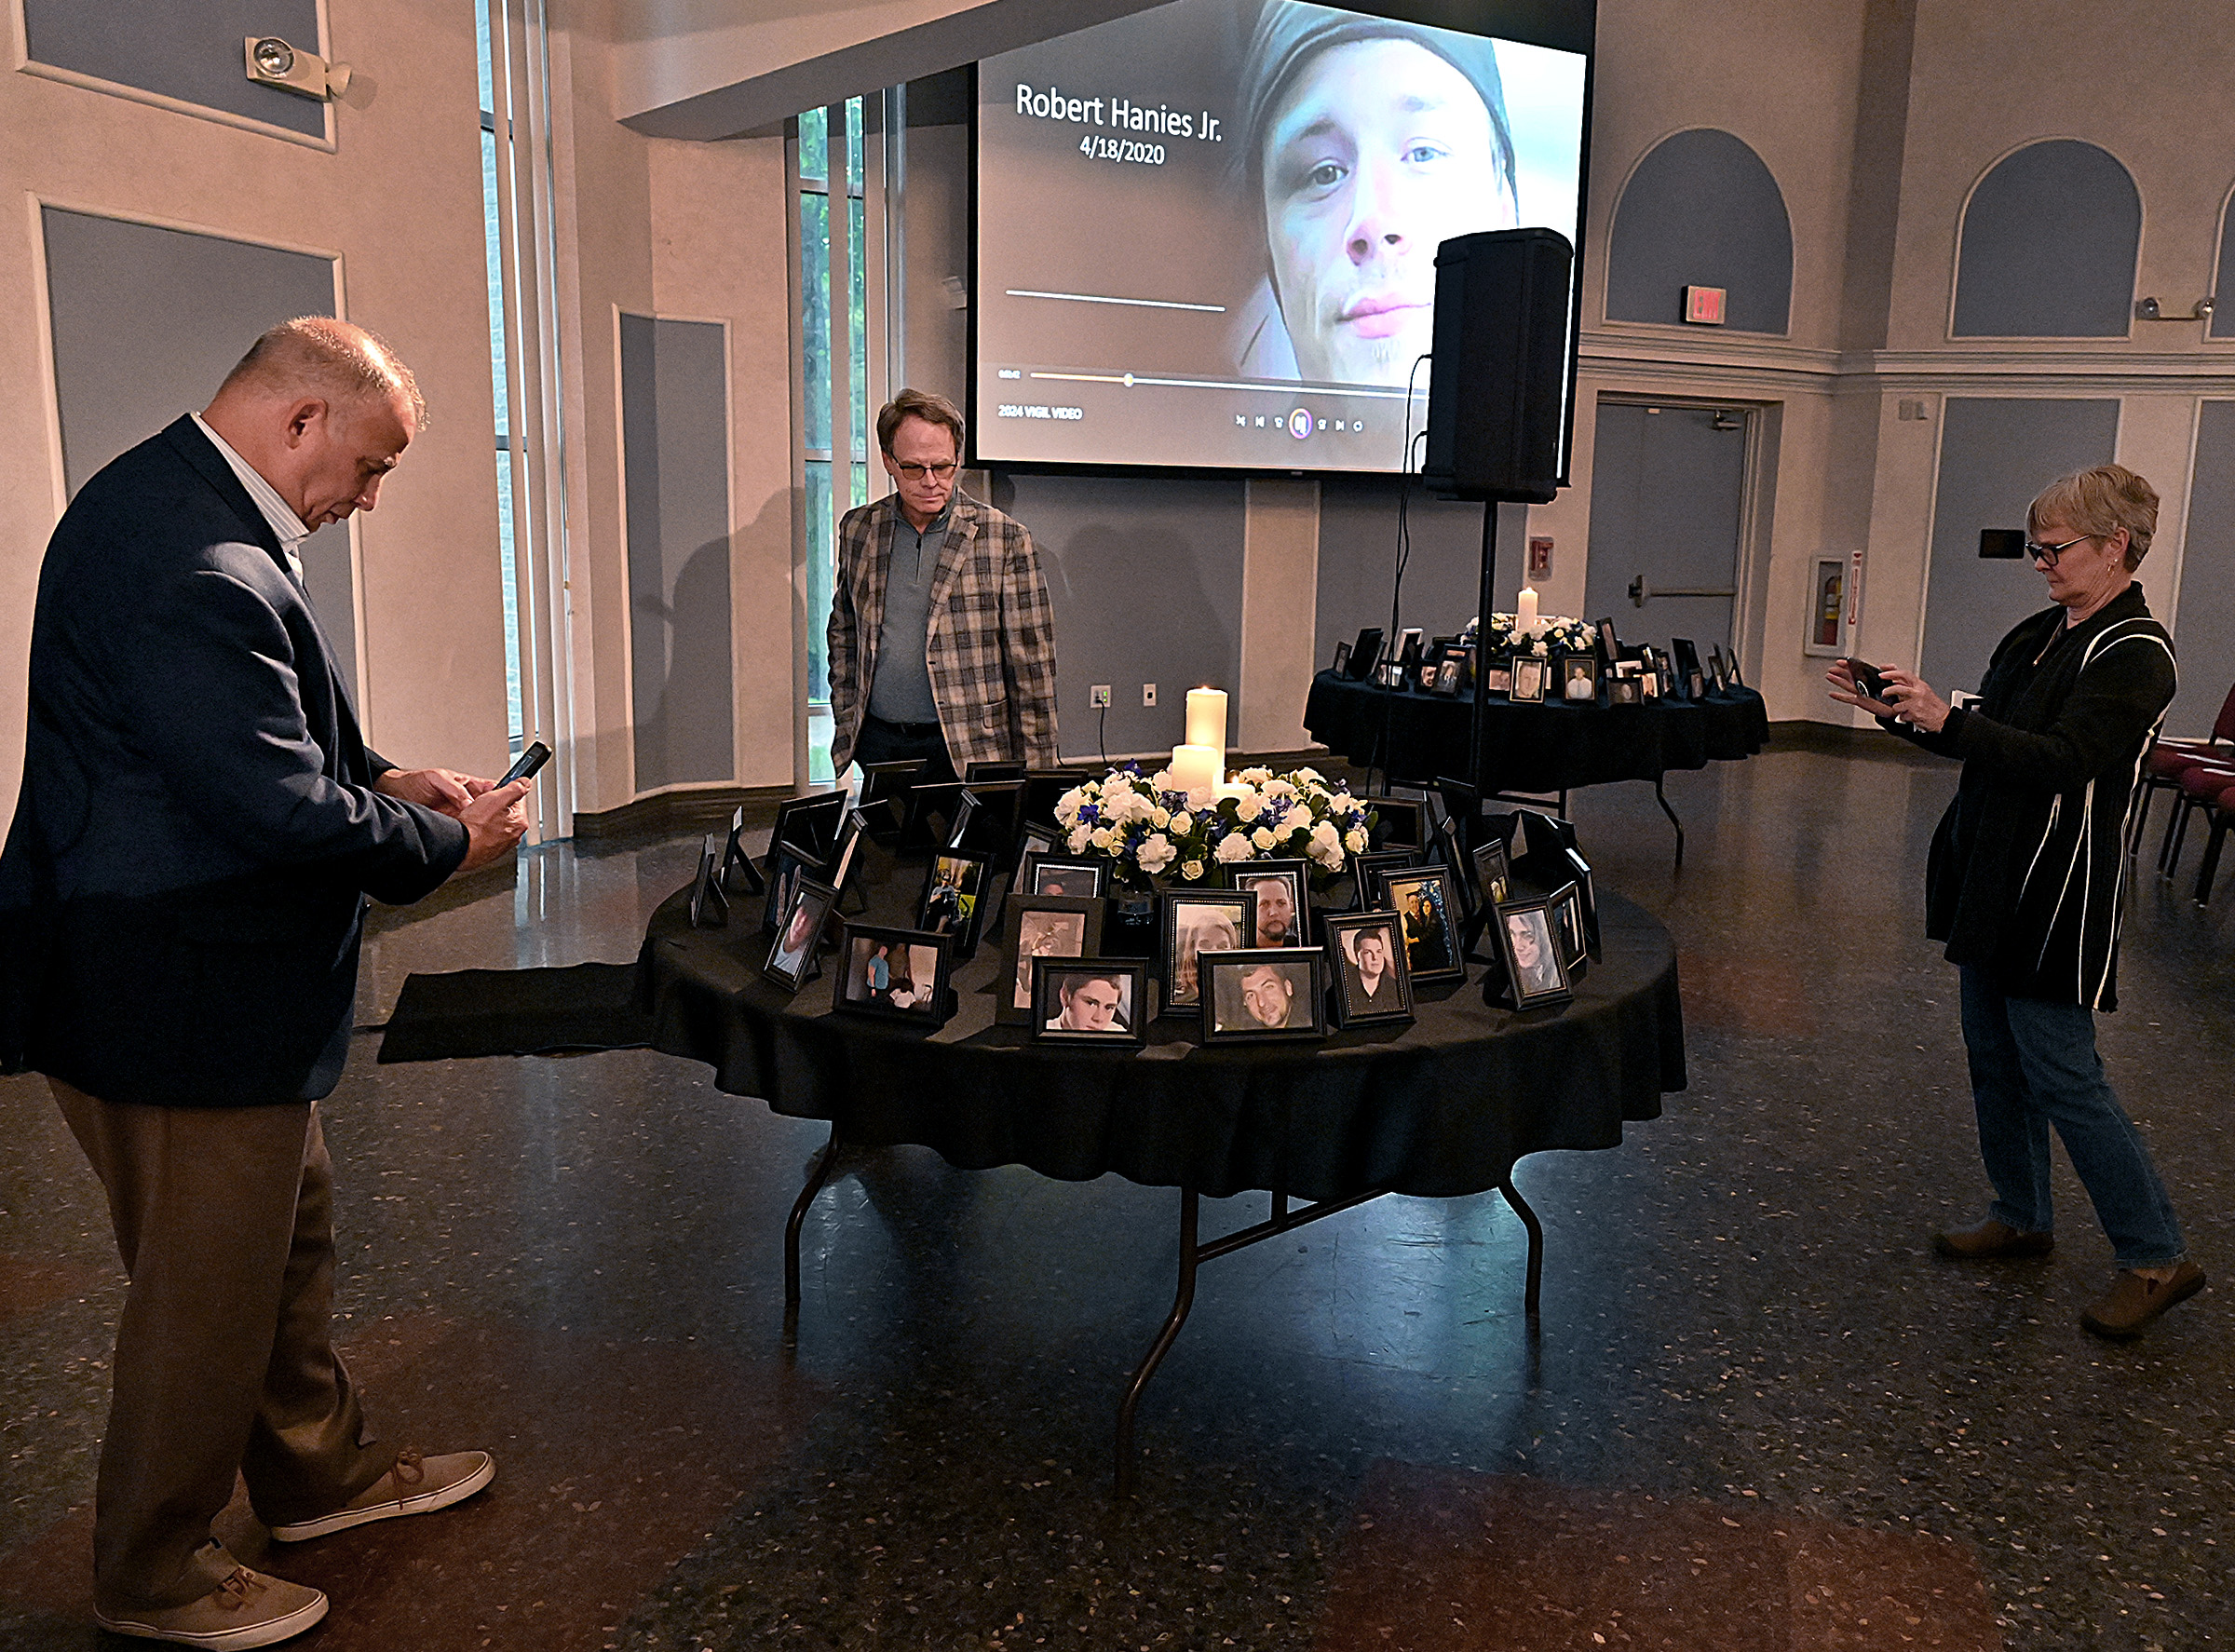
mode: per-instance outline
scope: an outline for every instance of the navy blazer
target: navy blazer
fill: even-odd
[[[459,821],[370,790],[388,765],[366,748],[332,654],[271,529],[220,453],[187,417],[107,465],[79,491],[53,534],[41,569],[30,651],[29,717],[21,793],[0,862],[7,993],[0,1065],[42,1071],[107,1101],[182,1105],[256,1104],[319,1097],[337,1082],[350,1035],[364,897],[408,902],[432,891],[464,860],[468,836]]]

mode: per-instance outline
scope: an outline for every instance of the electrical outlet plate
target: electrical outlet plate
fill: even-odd
[[[1157,685],[1151,682],[1143,685],[1143,704],[1145,708],[1154,708],[1157,704]]]
[[[1106,708],[1110,706],[1112,696],[1111,686],[1107,684],[1091,685],[1090,703],[1091,708]]]

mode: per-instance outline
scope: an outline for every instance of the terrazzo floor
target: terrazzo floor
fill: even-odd
[[[1116,1180],[1062,1185],[1016,1169],[968,1175],[911,1149],[853,1158],[808,1219],[806,1302],[795,1352],[781,1340],[781,1221],[823,1131],[713,1090],[707,1070],[647,1051],[376,1067],[369,1034],[324,1115],[339,1176],[344,1343],[391,1439],[496,1451],[499,1482],[467,1506],[280,1551],[273,1569],[329,1590],[335,1610],[306,1648],[1143,1647],[1554,1649],[2198,1648],[2235,1645],[2235,1429],[2229,887],[2205,910],[2146,879],[2132,903],[2120,1012],[2101,1023],[2110,1072],[2158,1152],[2201,1261],[2225,1280],[2129,1347],[2092,1340],[2073,1318],[2109,1278],[2108,1252],[2060,1157],[2063,1248],[2051,1262],[1968,1269],[1934,1258],[1929,1235],[1983,1209],[1949,969],[1918,933],[1923,853],[1954,770],[1901,751],[1786,748],[1669,781],[1690,836],[1684,871],[1646,787],[1579,793],[1573,810],[1599,875],[1667,922],[1680,942],[1692,1086],[1614,1151],[1525,1159],[1517,1179],[1549,1229],[1541,1336],[1521,1315],[1522,1228],[1499,1199],[1384,1199],[1206,1267],[1194,1315],[1141,1409],[1141,1496],[1113,1503],[1109,1429],[1119,1389],[1168,1307],[1176,1249],[1175,1195]],[[90,1497],[120,1281],[97,1187],[37,1080],[0,1089],[0,1646],[32,1652],[113,1646],[88,1624]],[[380,1022],[410,971],[630,958],[646,915],[689,874],[694,838],[587,853],[560,845],[524,860],[514,892],[386,916],[367,947],[362,1021]],[[1257,1219],[1262,1198],[1205,1203],[1207,1232]],[[244,1558],[265,1550],[239,1504],[220,1523]]]

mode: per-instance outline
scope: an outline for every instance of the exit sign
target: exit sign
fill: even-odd
[[[1689,324],[1720,325],[1725,322],[1727,290],[1717,287],[1688,285],[1684,288],[1684,320]]]

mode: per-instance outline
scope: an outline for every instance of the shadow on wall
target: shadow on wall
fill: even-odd
[[[640,589],[632,604],[632,641],[638,656],[636,711],[637,791],[682,782],[730,780],[735,767],[731,696],[730,537],[726,535],[701,544],[684,561],[667,601]],[[656,648],[657,669],[646,670],[645,654]]]

